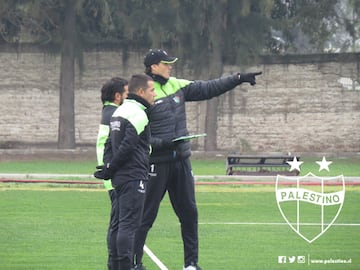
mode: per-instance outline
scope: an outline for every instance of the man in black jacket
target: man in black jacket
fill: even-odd
[[[150,159],[150,179],[148,183],[143,217],[142,222],[136,237],[134,252],[135,269],[146,269],[142,264],[143,248],[147,234],[156,218],[161,201],[167,190],[174,210],[181,224],[181,230],[184,247],[184,270],[200,270],[198,263],[198,216],[195,196],[193,175],[189,158],[191,154],[190,143],[186,141],[173,143],[172,139],[188,135],[186,120],[185,102],[207,100],[220,95],[234,88],[238,85],[246,82],[252,85],[256,84],[256,76],[262,73],[240,73],[208,81],[192,81],[170,77],[173,62],[177,61],[177,57],[171,57],[162,49],[151,49],[144,58],[145,73],[154,79],[154,85],[157,96],[154,105],[149,111],[149,115],[151,135],[151,143],[153,150]]]
[[[110,135],[105,145],[104,156],[104,168],[94,173],[94,176],[100,179],[112,179],[112,184],[115,189],[118,205],[118,228],[116,241],[117,247],[117,258],[112,262],[111,269],[118,270],[130,270],[132,266],[133,250],[135,233],[140,224],[144,204],[146,185],[148,178],[149,169],[150,137],[149,123],[147,111],[154,102],[155,95],[152,78],[144,74],[133,75],[128,86],[128,98],[116,110],[113,114],[110,121]]]

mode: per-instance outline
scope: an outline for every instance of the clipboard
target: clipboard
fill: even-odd
[[[183,136],[173,139],[172,142],[185,141],[189,141],[189,140],[201,137],[204,137],[208,135],[205,133],[201,133],[203,134],[198,134]]]

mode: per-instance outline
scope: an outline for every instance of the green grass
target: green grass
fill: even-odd
[[[196,186],[199,213],[200,265],[205,269],[235,269],[356,269],[360,269],[360,217],[357,212],[360,201],[360,188],[348,187],[345,203],[336,224],[359,224],[355,226],[333,226],[323,235],[311,244],[302,239],[286,224],[281,225],[284,221],[277,207],[273,187],[213,186]],[[7,184],[0,184],[0,270],[34,269],[69,270],[106,269],[106,246],[105,239],[108,220],[109,204],[107,193],[101,189],[46,188],[33,185],[12,186]],[[165,197],[155,224],[149,234],[147,245],[169,269],[181,269],[183,261],[182,242],[180,236],[180,227],[171,207],[169,200]],[[335,264],[322,265],[318,264],[278,264],[278,256],[305,256],[314,259],[352,259],[352,263],[347,265]],[[158,269],[146,255],[144,262],[148,270]]]
[[[320,160],[321,162],[322,158],[303,158],[300,160],[304,162],[301,166],[301,175],[305,175],[309,172],[313,172],[315,174],[319,176],[334,176],[338,175],[351,176],[360,176],[360,158],[358,157],[352,158],[325,158],[329,161],[332,161],[332,164],[329,165],[329,173],[325,170],[319,171],[319,165],[315,162]]]
[[[85,161],[69,160],[71,161],[63,160],[34,160],[30,161],[12,161],[0,162],[0,173],[42,173],[65,174],[92,174],[95,170],[96,165],[96,161]]]
[[[357,212],[360,202],[360,188],[347,186],[344,206],[336,222],[338,224],[358,224],[354,226],[331,226],[327,232],[314,242],[309,244],[294,232],[284,221],[277,207],[273,186],[196,186],[199,213],[200,265],[205,269],[227,270],[248,269],[360,269],[360,217]],[[99,186],[89,188],[78,185],[32,184],[17,184],[1,183],[0,191],[0,270],[35,269],[83,270],[94,269],[106,269],[107,254],[105,238],[109,216],[109,201],[107,193]],[[169,269],[181,269],[183,262],[182,244],[179,224],[166,196],[155,224],[149,234],[147,245],[165,264]],[[0,162],[0,173],[44,173],[91,174],[95,166],[95,161],[38,161]],[[322,158],[302,158],[302,176],[310,171],[318,175],[330,175],[360,176],[360,159],[331,159],[334,163],[330,165],[330,172],[318,172],[318,165],[314,162]],[[192,162],[195,175],[225,175],[225,160],[193,160]],[[306,264],[278,264],[278,256],[306,256]],[[352,264],[307,264],[309,259],[352,259]],[[146,255],[144,262],[148,270],[158,269]]]
[[[36,160],[32,161],[16,161],[0,162],[0,173],[50,173],[59,174],[63,173],[70,174],[92,174],[95,169],[96,161],[79,161],[73,160],[69,161]],[[360,158],[327,158],[327,160],[334,162],[329,166],[330,172],[324,171],[318,172],[319,168],[315,161],[321,161],[321,158],[312,158],[306,157],[300,159],[304,162],[301,167],[301,175],[304,175],[310,171],[320,176],[333,176],[342,174],[346,176],[360,176]],[[204,160],[196,159],[192,159],[192,166],[195,175],[225,175],[225,159],[210,159]]]
[[[105,242],[101,237],[105,228],[106,219],[105,215],[107,211],[102,207],[106,205],[106,193],[69,191],[30,191],[10,190],[1,192],[1,199],[0,204],[1,210],[0,237],[1,241],[0,260],[0,269],[98,269],[102,269],[102,260],[105,255]],[[94,264],[100,266],[94,268]]]

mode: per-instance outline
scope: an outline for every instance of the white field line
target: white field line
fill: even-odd
[[[168,269],[158,258],[145,244],[143,249],[145,252],[150,258],[159,268],[159,269],[164,270],[168,270]]]
[[[260,225],[277,226],[281,226],[285,225],[288,226],[288,224],[286,223],[266,222],[200,222],[197,224],[202,225]],[[335,223],[331,225],[334,226],[356,226],[354,227],[360,226],[360,224],[356,223]],[[319,226],[322,224],[320,223],[301,223],[298,225],[307,226]],[[296,225],[296,223],[292,223],[292,225]],[[325,224],[324,222],[324,225],[328,225],[330,224]]]

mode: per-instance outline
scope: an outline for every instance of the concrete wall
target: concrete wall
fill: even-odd
[[[218,119],[217,128],[217,145],[219,150],[242,152],[360,152],[360,54],[336,54],[334,55],[316,55],[265,57],[261,58],[260,64],[246,70],[262,70],[263,74],[258,79],[258,84],[254,87],[243,85],[219,97]],[[0,148],[20,147],[18,145],[56,145],[58,128],[60,56],[32,50],[18,52],[0,49],[0,105],[1,109],[0,122]],[[89,52],[84,55],[84,69],[81,74],[77,69],[75,98],[76,110],[76,142],[80,145],[94,145],[101,113],[100,88],[105,81],[114,76],[129,78],[131,74],[143,72],[142,53],[130,53],[124,63],[122,53],[118,51],[103,51],[101,52]],[[188,127],[191,133],[204,132],[206,106],[206,102],[194,102],[187,105]],[[241,67],[227,66],[223,75],[241,71]],[[200,139],[193,142],[193,149],[202,151],[204,142]],[[187,75],[177,74],[175,65],[175,75],[191,79],[191,71],[186,71]]]
[[[232,147],[243,150],[268,151],[312,151],[319,152],[360,151],[360,84],[352,85],[355,77],[359,83],[359,62],[315,62],[287,64],[282,63],[261,65],[257,68],[264,71],[264,80],[260,80],[256,88],[250,88],[248,92],[230,93],[222,98],[219,113],[219,122],[218,133],[230,139]],[[219,148],[225,148],[228,142],[219,138],[218,143]]]

